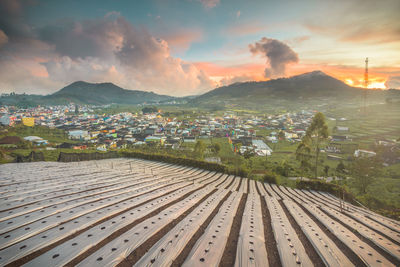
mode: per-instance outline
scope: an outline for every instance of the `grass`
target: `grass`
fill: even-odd
[[[52,129],[47,127],[41,126],[28,127],[23,125],[19,125],[15,127],[9,127],[7,133],[1,136],[0,137],[0,138],[6,136],[17,136],[23,138],[23,137],[32,136],[37,136],[49,141],[49,142],[54,143],[64,143],[62,142],[76,143],[76,141],[69,140],[66,132],[62,130],[58,129]]]
[[[380,104],[378,105],[367,106],[366,114],[357,108],[349,108],[345,109],[329,111],[325,114],[329,117],[339,118],[343,117],[347,119],[346,121],[337,121],[337,122],[328,120],[328,124],[331,131],[336,125],[341,126],[348,126],[351,132],[342,134],[349,135],[356,142],[360,143],[360,148],[368,149],[374,143],[376,139],[396,139],[400,137],[400,106],[395,104]]]

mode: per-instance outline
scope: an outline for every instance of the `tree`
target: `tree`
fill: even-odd
[[[253,155],[254,157],[254,151],[247,149],[244,153],[243,155],[245,159],[250,159]]]
[[[370,158],[362,157],[354,160],[351,166],[351,174],[355,185],[359,190],[360,194],[365,194],[368,188],[374,181],[380,172],[381,165],[377,158]]]
[[[300,163],[300,172],[302,176],[302,177],[307,175],[306,174],[311,167],[310,161],[311,157],[311,149],[310,147],[308,138],[303,138],[302,142],[299,145],[296,150],[296,161],[297,159]]]
[[[291,169],[291,165],[285,160],[281,161],[281,164],[276,167],[275,170],[277,173],[283,176],[288,177]]]
[[[345,166],[342,161],[340,161],[337,166],[336,169],[336,173],[339,174],[343,174],[345,169]]]
[[[306,132],[306,136],[305,137],[310,146],[312,151],[315,153],[315,178],[319,177],[318,176],[318,166],[319,162],[320,146],[321,142],[328,138],[328,127],[325,121],[325,116],[320,112],[314,116],[312,121]]]
[[[142,108],[142,113],[145,114],[154,113],[158,112],[158,108],[155,106],[149,106]]]
[[[218,143],[217,143],[213,145],[213,149],[216,154],[218,154],[221,149],[221,145]]]
[[[282,129],[280,132],[279,130],[278,136],[279,140],[284,140],[285,138],[285,133]]]
[[[327,165],[325,165],[324,168],[324,173],[326,177],[328,176],[330,167]]]
[[[198,140],[195,145],[194,150],[195,156],[201,158],[205,157],[204,156],[204,153],[206,149],[206,146],[203,141],[199,140]]]

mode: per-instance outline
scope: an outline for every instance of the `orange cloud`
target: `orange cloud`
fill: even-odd
[[[174,32],[161,34],[160,35],[161,38],[167,41],[169,46],[179,51],[185,51],[189,48],[192,43],[202,40],[203,36],[203,32],[201,30],[197,29],[183,29],[181,30],[174,30]]]
[[[199,69],[203,70],[208,76],[215,77],[222,77],[243,76],[247,76],[252,77],[256,80],[266,80],[263,76],[264,69],[266,64],[243,64],[227,66],[221,65],[209,62],[197,62],[193,64]]]

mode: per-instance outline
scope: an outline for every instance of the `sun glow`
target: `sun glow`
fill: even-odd
[[[354,85],[354,81],[350,79],[347,79],[346,78],[345,83],[351,86],[353,86]]]
[[[371,79],[370,80],[368,86],[369,89],[387,89],[385,85],[385,81],[386,82],[383,78],[373,78]],[[364,88],[364,80],[362,79],[358,79],[346,78],[343,80],[348,86],[359,87]]]
[[[369,89],[386,89],[385,82],[371,82],[368,86]]]

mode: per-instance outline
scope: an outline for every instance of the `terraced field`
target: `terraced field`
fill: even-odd
[[[2,165],[0,171],[0,266],[7,266],[230,266],[400,266],[400,223],[347,203],[342,211],[338,199],[326,193],[299,190],[261,183],[256,181],[198,169],[142,160],[115,159],[110,160],[70,163],[40,162]]]

